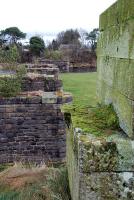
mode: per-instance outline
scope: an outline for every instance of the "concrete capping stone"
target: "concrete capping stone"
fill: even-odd
[[[57,97],[55,93],[51,92],[44,92],[44,94],[42,96],[42,103],[45,104],[43,103],[49,104],[53,104],[57,103]]]

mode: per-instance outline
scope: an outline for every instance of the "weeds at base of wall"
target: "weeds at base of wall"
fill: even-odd
[[[29,168],[18,164],[11,167],[9,168],[0,173],[0,200],[11,200],[9,199],[18,200],[49,200],[70,200],[70,194],[69,187],[67,170],[66,166],[60,166],[59,168],[47,167],[45,165],[38,167],[31,167]]]

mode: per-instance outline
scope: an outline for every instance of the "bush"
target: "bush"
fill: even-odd
[[[5,77],[1,79],[0,80],[0,96],[5,97],[9,97],[16,96],[21,90],[21,83],[19,79],[13,76],[9,76],[11,77]]]
[[[61,52],[60,51],[46,50],[45,53],[45,57],[46,59],[57,60],[62,60],[63,58],[63,56]]]
[[[10,47],[7,49],[8,50],[0,48],[0,63],[15,63],[19,61],[20,59],[19,51],[18,50],[16,46],[15,45]]]
[[[23,67],[19,67],[16,69],[16,73],[15,75],[11,75],[1,76],[0,81],[0,96],[5,97],[11,97],[15,96],[19,93],[21,92],[21,88],[22,78],[25,74],[26,72],[25,67],[21,66]]]

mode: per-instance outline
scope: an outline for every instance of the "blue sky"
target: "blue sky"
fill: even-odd
[[[1,9],[0,14],[0,30],[4,29],[8,27],[15,26],[19,27],[23,32],[31,32],[34,34],[44,35],[49,38],[53,38],[55,35],[55,33],[71,28],[82,28],[88,31],[92,30],[94,28],[99,26],[99,15],[117,0],[0,0],[0,5]]]

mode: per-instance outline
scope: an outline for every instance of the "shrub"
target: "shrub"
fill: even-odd
[[[18,49],[15,45],[10,47],[6,50],[1,48],[0,49],[0,62],[3,63],[14,63],[19,61],[20,59],[20,57]]]
[[[26,71],[25,67],[21,66],[23,67],[19,67],[16,69],[16,73],[13,75],[11,75],[1,76],[0,81],[0,96],[5,97],[11,97],[15,96],[22,91],[21,90],[22,77],[25,75]]]
[[[16,96],[21,90],[21,83],[19,79],[14,76],[9,76],[11,77],[5,77],[0,79],[0,96],[5,97],[9,97]]]
[[[63,56],[61,52],[56,50],[57,51],[50,50],[46,50],[45,53],[45,58],[47,59],[58,60],[62,60],[63,58]]]

